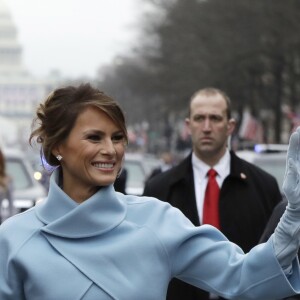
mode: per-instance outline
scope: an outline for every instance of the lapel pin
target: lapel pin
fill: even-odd
[[[247,177],[244,173],[240,173],[240,175],[242,179],[246,179]]]

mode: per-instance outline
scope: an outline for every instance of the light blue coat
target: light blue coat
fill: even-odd
[[[217,230],[209,226],[194,227],[182,213],[168,204],[150,197],[138,197],[116,193],[112,186],[104,187],[82,204],[78,205],[65,194],[54,181],[58,173],[54,173],[51,179],[49,195],[46,201],[23,213],[10,218],[0,226],[0,300],[106,300],[110,299],[131,300],[158,300],[165,299],[168,284],[171,278],[175,276],[183,280],[226,298],[239,299],[279,299],[294,293],[293,288],[300,291],[300,280],[298,263],[295,259],[292,275],[287,280],[274,255],[272,241],[256,247],[246,255],[238,247],[231,243]]]

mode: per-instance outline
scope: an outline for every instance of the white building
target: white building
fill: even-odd
[[[0,128],[0,139],[4,143],[20,143],[27,142],[33,115],[38,103],[41,101],[58,82],[56,79],[44,78],[36,79],[24,68],[22,60],[22,47],[18,40],[18,31],[13,21],[12,16],[4,0],[0,0],[0,126],[4,124],[14,124],[15,128]],[[11,136],[12,132],[17,132],[15,139]]]

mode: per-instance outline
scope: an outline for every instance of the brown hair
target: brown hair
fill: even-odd
[[[32,141],[35,137],[37,142],[41,144],[41,154],[49,165],[54,166],[58,166],[59,162],[52,153],[53,148],[61,143],[67,138],[83,108],[90,106],[98,107],[100,109],[108,115],[122,131],[125,137],[126,143],[128,143],[128,138],[125,119],[123,112],[118,103],[98,89],[94,88],[90,84],[86,83],[78,86],[69,86],[57,89],[50,93],[44,102],[39,105],[36,111],[36,116],[33,121],[32,126],[32,132],[29,139],[29,142],[32,146]]]
[[[212,87],[206,87],[195,92],[192,96],[190,101],[189,112],[189,116],[190,114],[190,107],[193,100],[196,96],[201,95],[209,96],[220,95],[223,97],[226,103],[227,107],[226,111],[228,119],[232,118],[231,117],[231,101],[228,95],[223,91],[219,89]]]

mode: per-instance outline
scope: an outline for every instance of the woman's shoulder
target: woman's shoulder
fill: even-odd
[[[156,224],[155,226],[160,223],[161,225],[163,220],[168,220],[167,223],[171,223],[172,219],[175,222],[182,218],[186,219],[181,211],[168,203],[160,200],[154,197],[142,196],[125,195],[124,201],[126,201],[127,209],[127,215],[130,219],[134,220],[141,225],[142,224]]]
[[[0,240],[2,239],[6,240],[15,241],[13,240],[20,241],[26,239],[42,227],[42,223],[37,219],[34,212],[34,208],[33,208],[23,212],[15,215],[9,218],[2,223],[0,227]]]
[[[170,206],[169,204],[154,197],[147,196],[133,195],[124,195],[124,200],[128,206],[143,206],[147,207],[151,206],[159,208],[159,207]]]

